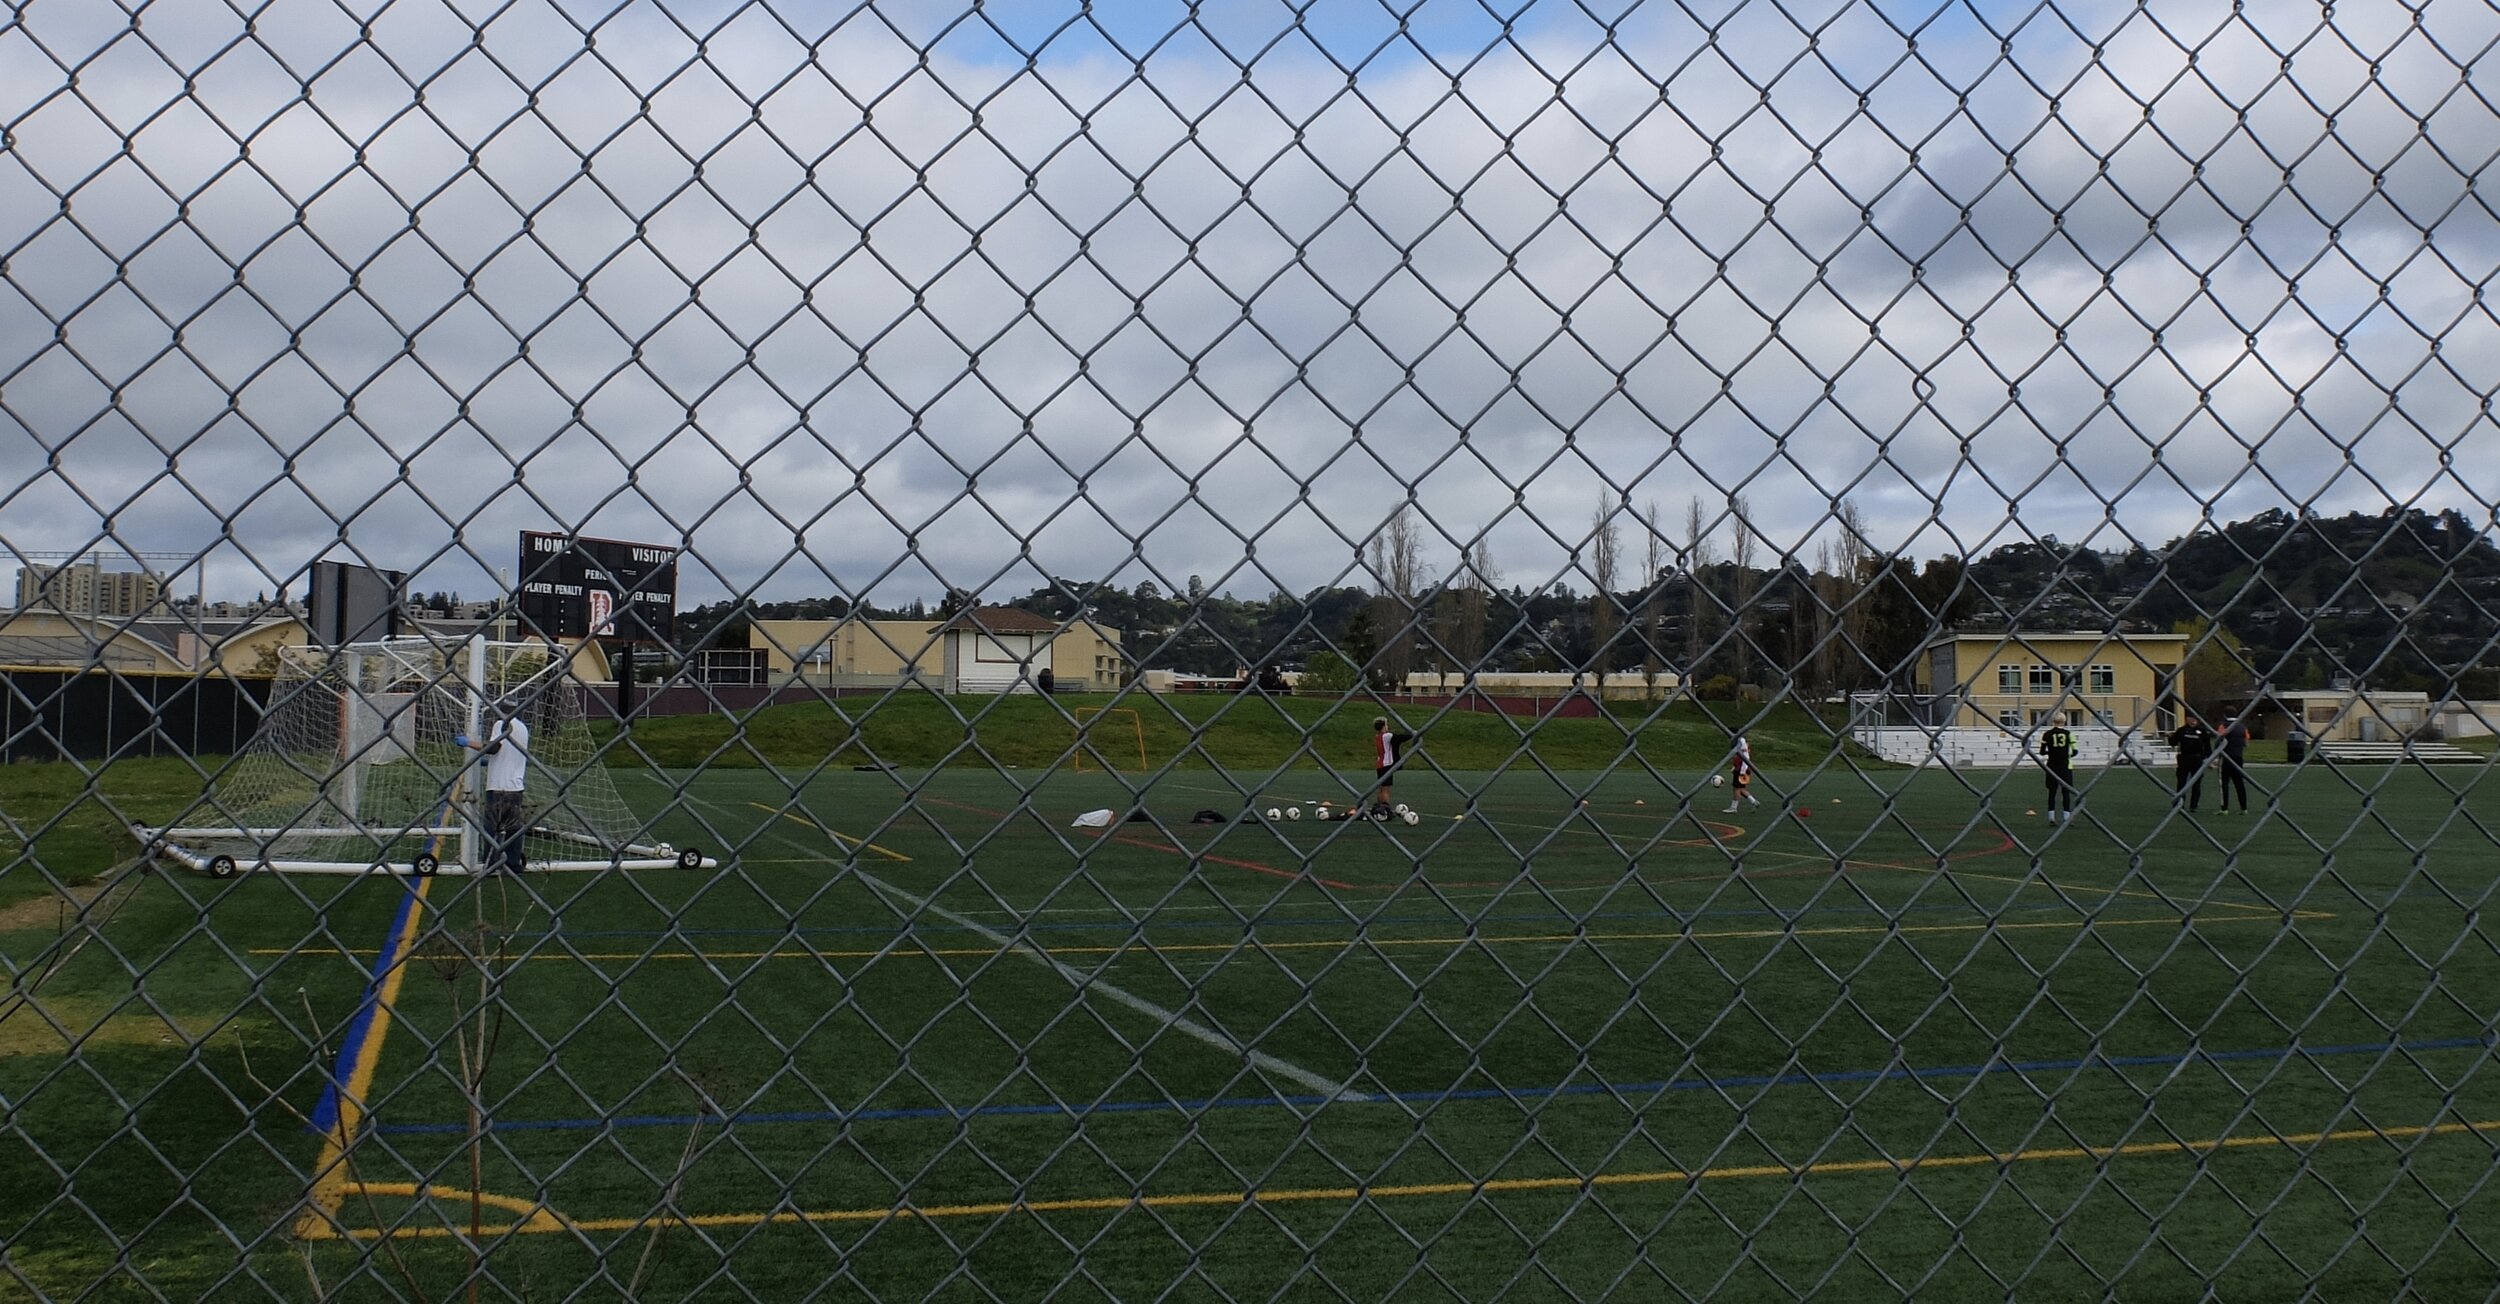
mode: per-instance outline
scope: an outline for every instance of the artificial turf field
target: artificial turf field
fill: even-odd
[[[2489,767],[2257,770],[2273,800],[2252,815],[2176,812],[2162,783],[2124,769],[2091,776],[2080,824],[2036,819],[2037,774],[1857,772],[1768,773],[1763,808],[1728,814],[1698,774],[1414,773],[1399,784],[1423,823],[1186,821],[1347,794],[1314,771],[1121,775],[955,770],[619,774],[664,837],[724,856],[720,873],[559,874],[484,881],[124,875],[94,908],[78,954],[29,929],[0,935],[21,975],[45,960],[43,987],[0,1025],[0,1225],[9,1291],[96,1298],[461,1297],[473,1272],[493,1298],[1141,1299],[1637,1299],[1913,1292],[1928,1297],[2486,1298],[2500,1281],[2500,1081],[2488,1067],[2500,981],[2490,886],[2500,862],[2500,779]],[[1096,833],[1067,823],[1097,805],[1152,814]]]

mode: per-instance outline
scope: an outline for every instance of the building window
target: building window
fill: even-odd
[[[2314,724],[2325,724],[2332,723],[2338,715],[2338,706],[2333,703],[2312,703],[2307,705],[2305,715],[2307,722]]]
[[[2022,668],[2018,665],[2010,664],[2001,664],[1998,668],[1998,692],[2002,694],[2020,694],[2023,686]]]
[[[2029,668],[2029,691],[2036,694],[2051,694],[2057,691],[2056,667],[2044,665],[2034,665]]]
[[[1999,724],[2009,730],[2020,731],[2023,727],[2023,715],[2020,709],[2008,707],[2000,711],[1997,718]]]
[[[2093,665],[2088,669],[2088,690],[2091,694],[2106,696],[2115,694],[2115,674],[2113,665]]]

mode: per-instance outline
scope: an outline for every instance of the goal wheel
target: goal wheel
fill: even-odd
[[[213,857],[207,862],[206,869],[210,876],[219,879],[229,879],[236,875],[238,868],[237,863],[231,855],[220,854]]]
[[[419,877],[432,877],[438,872],[439,864],[437,857],[431,854],[421,853],[414,858],[411,864],[412,872]]]
[[[677,865],[680,869],[691,870],[701,868],[702,857],[699,851],[692,849],[687,849],[679,852],[676,858]]]

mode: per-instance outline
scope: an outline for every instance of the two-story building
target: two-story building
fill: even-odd
[[[2166,734],[2177,725],[2185,698],[2183,668],[2189,637],[2181,634],[2135,634],[2097,631],[2009,631],[1941,634],[1921,649],[1916,666],[1917,691],[1929,702],[1929,725],[1941,727],[1992,727],[2025,734],[2059,711],[2068,711],[2076,724],[2096,724],[2124,732]]]

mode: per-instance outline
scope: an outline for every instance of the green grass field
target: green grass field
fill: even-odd
[[[473,1272],[496,1298],[709,1298],[733,1278],[760,1299],[1636,1299],[1872,1293],[2027,1299],[2486,1297],[2500,1279],[2499,1213],[2488,1178],[2500,1143],[2500,1086],[2489,1064],[2500,961],[2488,924],[2500,782],[2488,769],[2257,770],[2273,801],[2251,816],[2174,814],[2164,785],[2127,769],[2092,776],[2083,824],[2036,819],[2037,774],[1865,772],[1776,739],[1762,807],[1728,814],[1697,760],[1602,771],[1499,750],[1487,769],[1444,769],[1453,745],[1399,783],[1418,826],[1260,818],[1367,782],[1230,742],[1153,777],[1034,769],[734,766],[618,772],[663,837],[724,856],[723,872],[351,880],[96,871],[85,926],[61,932],[57,899],[22,894],[0,939],[20,989],[0,1027],[0,1290],[111,1298],[461,1297]],[[1096,833],[1068,823],[1098,805],[1151,814]],[[1216,768],[1229,745],[1259,768]]]

